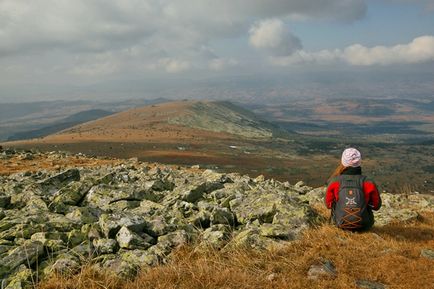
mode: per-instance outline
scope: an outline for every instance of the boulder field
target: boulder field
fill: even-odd
[[[106,165],[90,168],[75,167],[67,169],[27,171],[0,177],[0,276],[1,288],[20,288],[54,273],[75,273],[84,265],[92,266],[97,270],[108,270],[126,278],[134,277],[138,270],[166,262],[175,248],[189,243],[199,248],[211,246],[219,250],[240,246],[258,249],[265,249],[290,242],[298,238],[304,229],[327,221],[314,209],[323,204],[325,189],[308,187],[301,182],[293,185],[260,176],[255,178],[235,173],[224,174],[210,170],[143,163],[131,158],[118,165]],[[376,227],[392,222],[414,220],[422,210],[434,211],[434,196],[419,194],[394,195],[382,193],[383,208],[376,214]],[[57,152],[43,153],[8,149],[0,152],[0,159],[6,160],[11,157],[26,159],[46,155],[51,159],[72,157],[66,153]]]

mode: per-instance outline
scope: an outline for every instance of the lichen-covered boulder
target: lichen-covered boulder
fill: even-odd
[[[30,241],[16,248],[9,252],[7,256],[6,256],[0,260],[0,278],[7,276],[11,272],[20,266],[21,264],[32,265],[44,254],[43,243]]]
[[[105,261],[102,265],[102,269],[108,270],[108,271],[113,273],[122,278],[129,279],[135,277],[138,271],[139,267],[137,265],[125,261],[120,258],[114,258],[116,259],[112,259]]]
[[[104,239],[94,239],[93,241],[93,245],[95,249],[98,254],[112,254],[117,252],[119,248],[118,242],[116,240],[112,239],[102,238]]]
[[[260,190],[253,191],[248,194],[230,201],[231,210],[235,213],[237,221],[242,224],[246,224],[253,221],[257,220],[261,223],[272,223],[285,225],[289,228],[293,227],[296,228],[302,226],[306,227],[313,219],[316,215],[314,211],[306,204],[296,197],[287,195],[283,192],[272,193]]]
[[[77,257],[74,256],[70,254],[62,254],[57,256],[54,260],[52,260],[51,264],[45,267],[43,271],[44,276],[49,276],[53,274],[67,275],[71,275],[78,272],[80,269],[80,263]]]
[[[203,198],[204,194],[210,193],[211,192],[215,190],[223,188],[224,186],[221,182],[215,181],[204,181],[206,182],[201,182],[197,184],[193,184],[186,187],[183,187],[176,191],[178,191],[178,192],[186,202],[194,203],[198,201]]]
[[[155,240],[149,235],[145,233],[141,233],[140,235],[123,226],[116,235],[116,239],[120,247],[120,248],[129,249],[141,249],[145,250],[151,246],[153,244],[155,244]]]
[[[138,233],[143,231],[147,224],[143,217],[135,215],[124,213],[118,213],[116,214],[103,214],[99,219],[99,224],[102,231],[107,238],[114,238],[118,232],[123,226],[130,230]]]
[[[89,181],[83,182],[74,181],[68,184],[67,186],[63,187],[55,193],[54,199],[50,205],[50,207],[56,212],[66,212],[69,205],[70,206],[74,206],[78,204],[83,199],[90,189],[92,187],[93,183]]]
[[[207,229],[202,233],[202,244],[206,246],[210,246],[218,248],[224,246],[229,240],[231,236],[231,230],[230,226],[218,224],[219,225],[214,225]]]
[[[142,268],[144,267],[151,266],[155,266],[159,264],[159,260],[157,256],[154,254],[148,251],[140,250],[128,250],[121,253],[121,258],[126,262]]]
[[[35,285],[35,274],[32,269],[27,268],[25,265],[21,265],[15,272],[12,276],[9,276],[5,281],[7,282],[3,282],[2,286],[6,285],[6,286],[2,288],[8,289],[22,289],[29,288]]]
[[[103,211],[98,208],[84,207],[68,207],[68,213],[64,216],[74,222],[85,224],[90,224],[94,223],[98,221]]]
[[[234,214],[227,208],[223,208],[215,207],[212,211],[210,219],[212,225],[219,224],[221,224],[233,226],[236,224],[236,219]]]
[[[0,192],[0,208],[6,208],[10,205],[11,201],[11,196],[6,195],[6,194]]]
[[[70,169],[62,172],[58,174],[41,181],[37,182],[34,187],[37,188],[36,193],[44,195],[54,195],[58,190],[66,185],[71,182],[80,180],[80,170],[73,168],[75,169]]]
[[[259,235],[265,237],[273,238],[276,239],[289,240],[293,240],[295,237],[293,233],[288,227],[281,224],[272,224],[264,223],[266,224],[262,224],[259,228]]]

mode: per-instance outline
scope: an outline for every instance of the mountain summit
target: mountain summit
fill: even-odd
[[[284,131],[275,125],[261,119],[251,112],[227,101],[196,101],[184,100],[152,105],[129,110],[76,126],[45,138],[44,141],[87,141],[91,140],[100,141],[159,141],[170,142],[189,139],[197,141],[222,138],[226,139],[239,138],[265,139],[284,135]]]

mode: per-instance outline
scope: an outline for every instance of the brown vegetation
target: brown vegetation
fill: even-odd
[[[158,267],[142,271],[135,280],[123,281],[112,274],[98,273],[89,269],[83,269],[80,274],[70,277],[56,276],[40,284],[39,289],[70,288],[86,289],[99,288],[184,288],[188,289],[201,288],[341,288],[349,289],[356,288],[356,280],[366,280],[375,281],[387,285],[389,289],[398,288],[408,288],[431,289],[434,283],[434,261],[420,256],[421,248],[434,248],[434,214],[427,213],[413,223],[399,223],[377,228],[365,233],[357,233],[345,232],[327,225],[308,230],[301,239],[270,251],[260,251],[239,249],[235,250],[196,250],[192,248],[182,248],[175,253],[169,263]],[[307,271],[311,265],[321,261],[323,259],[329,259],[336,265],[337,277],[313,280],[307,279]]]
[[[76,156],[67,156],[63,158],[59,159],[52,159],[48,158],[44,155],[45,156],[30,158],[32,159],[21,159],[15,156],[9,159],[0,159],[0,175],[7,175],[15,173],[25,172],[27,171],[31,172],[35,172],[41,170],[50,170],[63,169],[77,167],[93,167],[101,165],[114,164],[119,163],[119,160],[111,159],[101,159]]]

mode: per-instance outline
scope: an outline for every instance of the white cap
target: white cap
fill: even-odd
[[[347,150],[346,148],[342,154],[341,162],[343,166],[348,167],[357,167],[361,166],[361,152],[354,148],[348,148]]]

